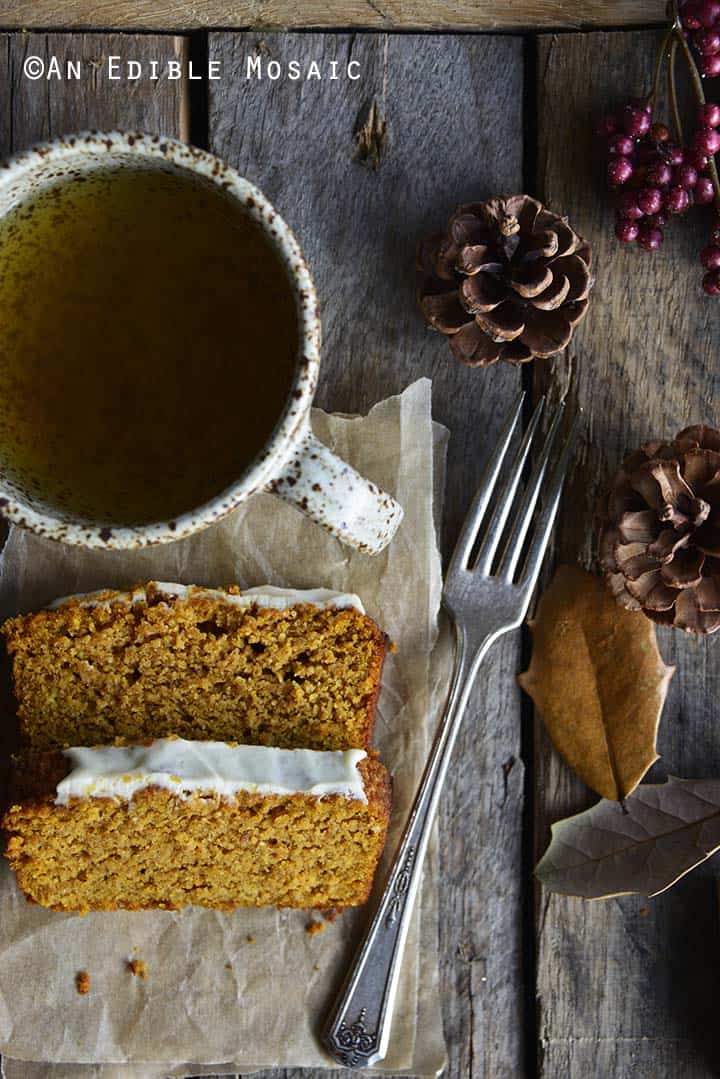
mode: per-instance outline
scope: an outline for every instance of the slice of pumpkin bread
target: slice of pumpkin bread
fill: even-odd
[[[105,591],[56,601],[52,608],[10,619],[2,628],[11,658],[21,736],[25,744],[37,749],[143,741],[168,736],[319,749],[367,748],[370,742],[387,640],[355,596],[322,590],[296,591],[263,586],[243,592],[235,586],[225,590],[152,582],[127,592]]]
[[[390,805],[390,779],[377,757],[358,750],[326,752],[166,740],[144,745],[31,752],[17,759],[11,780],[10,801],[2,822],[8,836],[6,855],[28,900],[59,911],[175,909],[191,904],[224,909],[266,905],[318,909],[356,905],[366,901],[386,835]]]

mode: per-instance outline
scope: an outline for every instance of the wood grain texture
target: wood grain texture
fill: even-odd
[[[65,0],[60,4],[55,0],[0,0],[0,27],[115,28],[178,30],[206,27],[242,28],[247,27],[349,27],[383,29],[454,29],[461,30],[536,27],[625,26],[665,21],[665,0],[589,0],[581,5],[575,0],[512,0],[503,4],[490,0],[207,0],[200,4],[192,0]]]
[[[445,340],[424,328],[414,297],[414,252],[419,235],[442,226],[458,202],[521,187],[522,44],[515,38],[354,35],[266,36],[248,34],[210,36],[210,59],[221,59],[226,78],[210,86],[210,147],[259,184],[298,236],[314,275],[323,311],[324,359],[318,403],[327,408],[358,412],[424,374],[434,377],[434,416],[451,428],[444,547],[449,552],[504,413],[519,386],[520,371],[506,366],[483,370],[464,369],[453,360]],[[514,680],[519,664],[518,641],[506,639],[487,664],[460,738],[443,807],[441,827],[442,883],[440,930],[445,1031],[450,1057],[448,1075],[495,1079],[522,1074],[521,893],[521,820],[523,793],[518,695]],[[314,83],[246,82],[242,77],[246,56],[259,51],[266,60],[352,58],[361,64],[362,80]],[[376,125],[387,125],[376,169],[358,160],[356,135],[375,104]]]
[[[185,80],[170,82],[162,78],[155,83],[144,82],[118,93],[119,84],[99,77],[104,58],[111,54],[126,58],[165,60],[184,56],[187,43],[181,38],[166,36],[28,34],[2,34],[0,38],[0,155],[5,156],[23,150],[35,143],[63,134],[90,128],[113,128],[140,129],[184,138],[187,128],[187,97]],[[81,59],[84,76],[79,82],[53,82],[51,91],[44,80],[34,81],[21,78],[22,65],[27,56],[58,57],[63,67],[66,59]],[[7,529],[4,521],[0,534],[0,546],[4,543]]]
[[[114,128],[137,129],[185,138],[188,130],[187,84],[184,79],[171,81],[164,75],[154,82],[143,80],[134,83],[110,81],[105,75],[109,56],[146,61],[157,58],[161,72],[165,61],[185,58],[187,43],[183,37],[116,34],[106,35],[82,34],[14,34],[0,36],[0,84],[3,88],[3,104],[0,113],[0,153],[7,154],[27,147],[35,142],[90,128],[105,130]],[[67,60],[80,61],[80,80],[32,80],[23,76],[23,65],[27,57],[40,57],[46,66],[50,57],[56,57],[64,72]]]
[[[614,240],[611,199],[603,184],[604,167],[592,137],[594,118],[609,106],[640,92],[651,74],[654,34],[542,36],[538,44],[539,193],[553,208],[561,209],[594,245],[598,278],[591,308],[568,357],[537,369],[538,385],[569,386],[569,398],[585,411],[576,467],[566,494],[557,545],[560,560],[590,562],[593,555],[590,524],[595,497],[626,453],[650,438],[671,436],[688,423],[704,421],[719,426],[718,309],[701,294],[698,252],[710,229],[710,215],[700,210],[668,226],[663,253],[648,257],[637,248],[621,249]],[[718,859],[712,859],[670,891],[650,902],[633,896],[596,903],[540,894],[538,906],[538,992],[543,1077],[631,1075],[635,1078],[717,1075],[720,1064],[720,1046],[713,1004],[720,989],[720,940],[714,881],[718,874]],[[678,666],[661,724],[659,747],[662,758],[647,777],[657,781],[669,772],[686,777],[720,775],[720,638],[698,639],[668,630],[659,636],[665,660]],[[536,802],[538,852],[546,847],[549,823],[585,807],[595,800],[551,750],[542,728],[537,727]]]

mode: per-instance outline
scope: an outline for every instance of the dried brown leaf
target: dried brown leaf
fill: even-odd
[[[576,566],[560,566],[539,603],[536,618],[531,624],[534,651],[528,671],[520,676],[520,684],[532,698],[558,751],[586,784],[606,799],[621,800],[632,792],[657,757],[656,736],[660,716],[674,668],[665,665],[657,647],[655,627],[650,621],[618,606],[602,580]]]
[[[720,848],[720,779],[686,780],[671,777],[662,785],[641,785],[623,805],[605,799],[585,812],[556,823],[552,828],[552,841],[536,869],[536,875],[549,891],[598,900],[624,894],[655,895],[665,890]]]

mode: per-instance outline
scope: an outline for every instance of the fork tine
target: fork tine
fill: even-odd
[[[526,589],[528,603],[535,588],[557,513],[564,481],[568,466],[571,448],[578,428],[579,412],[574,418],[566,440],[552,474],[546,502],[537,523],[520,582],[521,586]]]
[[[468,560],[477,536],[478,530],[488,506],[513,435],[521,415],[525,394],[523,390],[514,404],[509,418],[499,437],[496,449],[486,466],[483,475],[464,523],[448,568],[448,575],[455,571],[468,568]]]
[[[490,574],[493,560],[505,527],[522,474],[523,469],[545,404],[545,398],[541,397],[536,406],[527,429],[513,461],[508,474],[499,492],[494,512],[486,528],[476,561],[473,568],[484,574]]]
[[[510,535],[506,543],[498,570],[498,574],[508,581],[512,581],[520,558],[525,540],[540,493],[548,466],[552,449],[564,412],[564,403],[561,403],[552,422],[539,456],[534,466],[521,503],[516,512]]]

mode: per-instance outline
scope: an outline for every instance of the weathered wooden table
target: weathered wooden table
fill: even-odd
[[[590,515],[598,487],[627,450],[693,422],[720,423],[720,306],[700,295],[697,255],[707,227],[685,221],[671,230],[661,256],[618,250],[592,137],[594,118],[608,104],[638,92],[649,76],[656,30],[619,29],[620,24],[660,23],[664,4],[655,0],[609,3],[513,3],[379,0],[176,3],[125,0],[99,5],[80,0],[2,0],[0,26],[7,27],[0,54],[0,150],[7,154],[40,139],[82,128],[138,127],[190,139],[224,157],[262,187],[297,233],[313,268],[324,313],[325,366],[318,404],[331,409],[359,412],[423,374],[434,378],[434,413],[451,431],[443,545],[448,553],[504,411],[520,386],[568,396],[584,410],[582,433],[557,541],[559,558],[591,560]],[[528,640],[522,633],[496,647],[485,667],[460,743],[442,811],[442,910],[439,927],[445,1026],[452,1078],[509,1079],[515,1076],[691,1079],[719,1074],[720,1032],[716,1015],[720,975],[717,862],[713,860],[654,902],[629,897],[596,904],[538,894],[533,883],[533,863],[548,841],[548,823],[594,800],[555,755],[514,678],[527,658]],[[452,360],[444,340],[425,330],[415,308],[413,266],[416,238],[442,222],[460,201],[526,190],[566,213],[596,248],[597,282],[590,313],[567,356],[525,368],[463,369]],[[667,661],[678,664],[662,726],[656,778],[671,772],[689,777],[720,775],[720,639],[698,640],[664,632],[661,643]],[[248,59],[299,64],[358,61],[359,80],[246,79]],[[30,56],[83,62],[81,79],[25,77],[22,64]],[[146,67],[137,81],[107,79],[110,55],[141,61]],[[375,28],[375,32],[280,32],[276,24]],[[223,26],[274,24],[270,30],[192,30],[200,22]],[[359,151],[358,134],[374,114],[370,154]],[[186,60],[203,76],[219,60],[217,81],[189,80]],[[149,34],[81,30],[97,25],[152,30]],[[399,33],[407,27],[443,27],[468,33]],[[64,26],[63,33],[19,32],[26,26]],[[580,24],[587,28],[555,34],[537,28]],[[180,59],[183,76],[173,80],[165,63]],[[158,80],[148,78],[150,60],[160,60]]]

